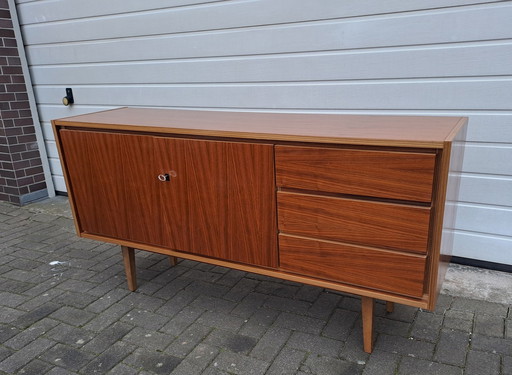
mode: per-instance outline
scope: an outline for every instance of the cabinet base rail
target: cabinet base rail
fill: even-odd
[[[361,296],[362,312],[363,338],[363,348],[366,353],[372,353],[373,349],[373,336],[374,314],[375,299],[371,297]],[[122,245],[121,247],[123,258],[128,287],[129,291],[135,291],[137,288],[136,271],[135,254],[135,250],[134,248]],[[386,301],[386,312],[390,313],[394,311],[394,303],[390,301]],[[169,255],[170,264],[173,266],[177,265],[178,259],[176,256]]]

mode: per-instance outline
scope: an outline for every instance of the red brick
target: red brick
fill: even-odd
[[[17,47],[17,43],[15,38],[3,38],[4,44],[7,47]]]
[[[17,65],[15,66],[20,66],[21,64],[21,60],[18,56],[14,56],[12,57],[7,57],[7,61],[8,65],[12,66]]]
[[[12,145],[10,148],[11,153],[17,153],[21,152],[22,153],[27,150],[27,145],[25,144],[14,144],[16,145]]]
[[[36,183],[45,181],[45,177],[44,173],[39,173],[41,174],[34,175],[34,180]]]
[[[2,111],[2,118],[5,119],[10,119],[19,118],[20,116],[20,115],[19,111],[15,110],[12,110],[8,111]]]
[[[6,84],[6,88],[7,92],[26,92],[26,88],[25,84]]]
[[[5,186],[4,188],[4,192],[11,195],[18,195],[19,193],[19,189],[17,187],[13,187]]]
[[[17,102],[12,102],[10,106],[11,106],[11,109],[29,109],[30,107],[30,105],[28,101],[15,101]]]
[[[13,169],[18,170],[20,170],[25,169],[24,174],[25,176],[26,174],[26,168],[30,167],[30,162],[26,160],[20,160],[22,161],[13,162]]]
[[[13,204],[20,205],[21,203],[21,197],[20,199],[19,195],[8,195],[9,199],[8,201]]]
[[[23,101],[28,100],[28,94],[25,92],[20,92],[15,94],[16,96],[16,101]]]
[[[42,165],[42,162],[40,156],[36,157],[38,158],[34,158],[30,160],[31,166],[38,166]]]
[[[30,192],[32,192],[42,190],[47,188],[47,186],[45,182],[39,182],[41,183],[37,183],[30,186]]]
[[[6,0],[0,0],[0,9],[9,9],[8,1]]]
[[[11,19],[11,15],[9,9],[8,11],[8,7],[2,7],[0,3],[0,18],[9,19]]]
[[[5,179],[5,186],[14,187],[18,187],[17,180],[13,179]]]
[[[0,28],[0,37],[15,37],[15,34],[13,29],[5,28]]]
[[[0,83],[11,83],[12,81],[11,76],[7,75],[2,75],[4,74],[0,75]]]
[[[25,126],[21,128],[23,132],[23,134],[35,134],[35,130],[34,126]]]
[[[6,74],[12,74],[10,75],[17,74],[23,74],[23,70],[22,70],[21,66],[6,66],[4,67],[3,68],[3,73]]]
[[[32,117],[32,113],[31,113],[30,109],[22,109],[24,110],[20,110],[20,117],[32,118],[30,117]]]
[[[18,56],[18,52],[17,48],[9,47],[0,47],[0,55],[5,56]],[[1,19],[0,21],[1,23]],[[0,27],[1,29],[1,25]]]
[[[23,159],[29,159],[40,158],[40,155],[38,150],[34,150],[30,151],[24,152],[22,154]]]
[[[4,129],[5,136],[14,136],[23,134],[23,128],[17,127],[12,127]]]
[[[26,186],[20,186],[19,189],[19,195],[29,194],[28,193],[30,192],[29,187],[25,185]]]
[[[33,134],[28,134],[30,135],[26,135],[18,136],[18,142],[20,143],[24,143],[37,142],[37,139],[35,135]]]
[[[11,19],[0,19],[0,28],[11,29],[13,28],[13,24]]]
[[[24,177],[17,180],[18,184],[19,187],[28,186],[34,184],[34,181],[32,176],[26,176],[28,177]]]
[[[7,102],[14,101],[16,100],[16,96],[12,93],[0,93],[0,101]]]
[[[24,126],[33,125],[33,121],[32,118],[20,118],[14,120],[14,125],[17,126]]]
[[[4,169],[2,172],[2,176],[6,178],[10,178],[15,179],[16,177],[14,171]]]
[[[14,75],[9,77],[11,77],[12,84],[13,83],[21,83],[25,84],[24,76],[22,75]]]

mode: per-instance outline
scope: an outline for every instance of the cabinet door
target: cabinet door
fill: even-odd
[[[87,233],[151,244],[161,244],[163,240],[161,226],[157,224],[161,209],[158,203],[158,183],[157,174],[153,165],[153,145],[151,137],[111,133],[62,129],[59,134],[72,197],[76,210],[80,231]]]
[[[157,164],[161,171],[173,171],[175,176],[170,182],[161,184],[160,195],[166,234],[164,234],[166,246],[179,250],[201,255],[244,263],[273,267],[277,266],[276,218],[273,164],[273,147],[269,145],[199,140],[174,140],[167,138],[156,138]],[[180,197],[177,201],[171,197]]]

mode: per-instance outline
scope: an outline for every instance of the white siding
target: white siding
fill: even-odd
[[[354,0],[350,1],[328,0],[234,0],[230,1],[176,0],[171,3],[153,0],[51,0],[29,1],[18,0],[18,10],[51,166],[57,190],[65,190],[50,123],[50,119],[121,106],[145,106],[236,110],[470,116],[462,178],[461,194],[456,225],[454,255],[512,265],[512,63],[512,1],[414,0]],[[76,104],[70,107],[60,105],[65,87],[73,87]]]

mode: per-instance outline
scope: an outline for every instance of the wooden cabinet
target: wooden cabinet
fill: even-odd
[[[362,296],[364,346],[368,353],[372,348],[373,307],[375,298],[430,309],[434,308],[451,250],[451,233],[454,217],[466,122],[465,118],[435,117],[315,115],[163,110],[124,108],[57,120],[53,123],[78,234],[84,237],[117,243],[122,246],[130,290],[136,289],[134,248],[195,260],[356,294]]]

